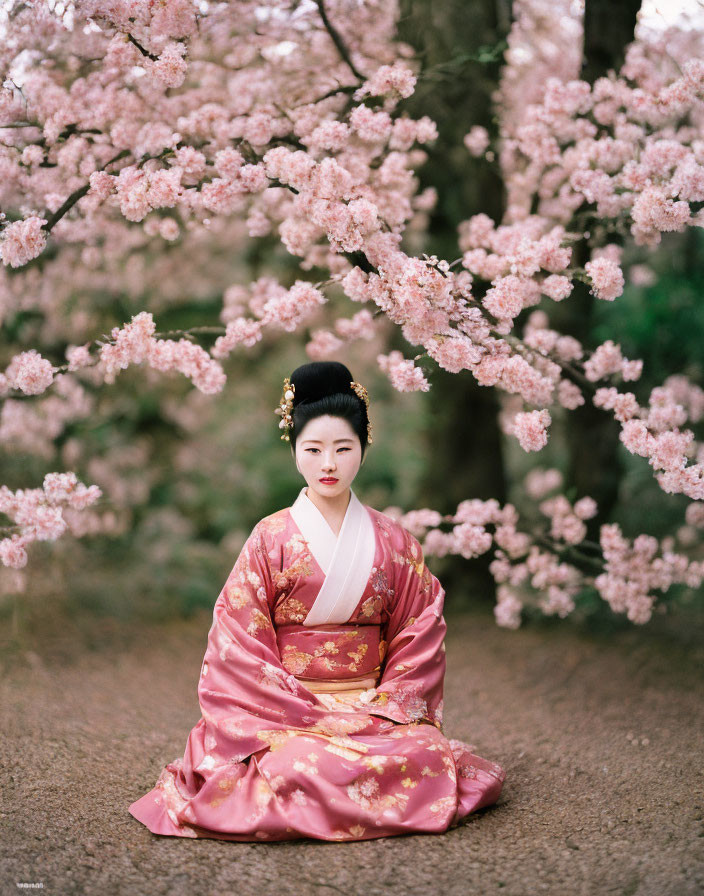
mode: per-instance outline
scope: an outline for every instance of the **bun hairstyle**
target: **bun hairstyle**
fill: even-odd
[[[336,361],[316,361],[299,366],[285,379],[282,400],[276,412],[282,416],[280,427],[286,430],[281,439],[289,440],[294,451],[297,438],[307,422],[319,416],[330,415],[346,419],[359,438],[363,457],[367,447],[372,441],[366,389],[354,381],[350,371],[344,364]]]

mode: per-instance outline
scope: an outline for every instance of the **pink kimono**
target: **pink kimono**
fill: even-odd
[[[471,753],[467,744],[441,733],[445,655],[444,589],[425,565],[419,541],[398,523],[351,496],[342,527],[337,537],[303,488],[293,505],[263,518],[254,528],[217,599],[197,690],[202,716],[189,735],[184,757],[165,766],[154,788],[128,807],[131,814],[155,834],[243,841],[269,841],[310,838],[333,841],[368,839],[417,832],[444,832],[477,809],[493,804],[501,793],[505,772],[499,765]]]

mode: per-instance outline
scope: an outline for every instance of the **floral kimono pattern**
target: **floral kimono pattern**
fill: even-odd
[[[201,718],[190,732],[183,757],[165,766],[154,788],[129,806],[130,813],[157,835],[249,841],[269,841],[295,839],[361,840],[415,832],[444,832],[478,809],[495,803],[501,793],[505,772],[498,764],[473,754],[466,743],[444,736],[442,723],[445,652],[444,590],[425,564],[419,541],[397,522],[352,497],[342,529],[336,538],[303,490],[295,504],[263,519],[254,527],[216,601],[198,685]]]

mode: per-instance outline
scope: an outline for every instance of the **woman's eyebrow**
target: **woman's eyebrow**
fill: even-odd
[[[353,441],[353,439],[348,437],[334,440],[334,444],[340,442]],[[303,441],[303,444],[309,443],[313,443],[322,444],[321,440],[312,440],[308,439]]]

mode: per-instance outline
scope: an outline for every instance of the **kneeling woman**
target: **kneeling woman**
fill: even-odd
[[[217,600],[197,690],[202,716],[190,733],[184,757],[166,765],[153,789],[128,807],[131,814],[156,834],[247,841],[269,841],[308,838],[336,841],[368,839],[417,832],[444,832],[478,809],[496,802],[506,774],[499,765],[471,753],[467,744],[442,734],[442,712],[445,665],[444,589],[425,565],[419,541],[396,521],[359,501],[351,487],[371,438],[367,392],[339,362],[315,362],[298,367],[286,382],[279,412],[299,470],[306,482],[292,506],[268,515],[254,526]]]

